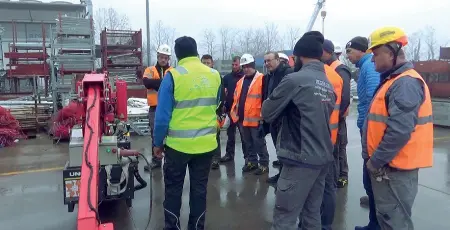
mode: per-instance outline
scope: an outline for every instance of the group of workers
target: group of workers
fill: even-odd
[[[188,166],[190,181],[190,209],[188,230],[205,229],[206,200],[208,177],[211,168],[217,169],[220,163],[233,162],[235,155],[235,136],[237,127],[240,133],[245,163],[242,169],[243,173],[252,172],[260,176],[269,172],[269,158],[265,138],[270,133],[274,143],[278,160],[272,164],[280,167],[280,173],[268,179],[269,183],[276,184],[276,197],[273,218],[272,230],[315,229],[332,229],[336,204],[336,188],[345,186],[348,182],[348,171],[346,151],[347,137],[346,118],[350,101],[350,69],[339,61],[340,49],[318,31],[306,32],[294,46],[294,68],[289,67],[289,58],[281,53],[269,52],[264,55],[264,63],[268,73],[262,74],[256,70],[254,57],[248,53],[232,59],[232,73],[221,78],[219,72],[213,68],[214,63],[211,54],[198,58],[197,44],[193,38],[184,36],[175,40],[175,55],[178,60],[178,66],[172,69],[168,64],[172,54],[169,46],[163,44],[157,51],[157,64],[145,70],[143,82],[148,90],[149,116],[153,145],[153,160],[149,170],[161,167],[163,158],[165,192],[164,207],[165,229],[181,229],[179,217],[185,173]],[[367,196],[360,199],[370,207],[369,225],[361,227],[357,226],[354,230],[412,230],[411,210],[417,193],[419,168],[432,167],[433,131],[431,100],[427,84],[406,59],[402,49],[407,43],[407,37],[402,29],[395,27],[384,27],[374,31],[369,37],[355,37],[345,45],[346,57],[359,68],[358,87],[358,126],[361,136],[363,167],[363,181]],[[221,157],[219,132],[226,115],[230,117],[230,124],[227,130],[228,137],[225,155]]]

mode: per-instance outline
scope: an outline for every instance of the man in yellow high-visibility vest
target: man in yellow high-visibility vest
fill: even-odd
[[[164,203],[165,229],[181,229],[180,218],[180,212],[184,180],[187,166],[189,168],[190,192],[190,209],[188,229],[194,229],[203,230],[205,221],[207,186],[209,173],[213,155],[217,152],[219,147],[216,139],[218,128],[216,111],[220,98],[221,78],[219,72],[201,63],[198,57],[197,44],[193,38],[184,36],[179,38],[175,42],[175,53],[178,60],[178,66],[167,73],[162,82],[158,94],[158,106],[156,110],[153,146],[154,156],[161,158],[164,150],[164,169],[165,198]]]

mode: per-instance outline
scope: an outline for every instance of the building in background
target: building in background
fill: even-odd
[[[0,75],[0,90],[5,91],[5,73],[8,69],[7,65],[9,61],[4,55],[4,53],[9,52],[9,46],[14,40],[15,35],[16,37],[16,42],[25,43],[36,43],[43,42],[43,38],[45,35],[45,46],[49,48],[51,42],[52,32],[51,27],[56,25],[59,14],[74,17],[83,17],[86,13],[86,4],[74,4],[69,2],[57,1],[46,3],[34,0],[18,0],[16,1],[0,0],[0,47]],[[22,86],[27,88],[27,83]],[[43,30],[45,34],[43,37]]]

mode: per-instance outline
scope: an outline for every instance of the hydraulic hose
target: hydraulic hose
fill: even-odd
[[[147,182],[143,179],[139,173],[138,166],[136,165],[135,164],[133,173],[136,179],[140,184],[135,186],[134,189],[136,191],[140,190],[146,187],[147,186]]]
[[[149,199],[150,197],[149,206],[149,212],[148,221],[146,226],[144,230],[145,230],[149,229],[151,221],[153,206],[153,188],[152,183],[153,181],[152,176],[152,172],[150,164],[147,158],[141,153],[139,153],[139,156],[143,158],[145,161],[150,170],[149,171],[149,177],[150,177],[148,185],[149,185]]]

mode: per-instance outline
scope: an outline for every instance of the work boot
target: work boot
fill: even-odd
[[[215,160],[214,160],[211,165],[211,169],[215,170],[219,169],[219,161]]]
[[[362,196],[360,199],[360,205],[363,206],[369,207],[369,200],[368,196]]]
[[[247,164],[243,166],[242,171],[245,172],[249,172],[257,169],[258,168],[257,164],[256,164],[249,162]]]
[[[337,182],[337,187],[340,188],[344,188],[348,183],[348,179],[346,178],[339,178]]]
[[[266,166],[262,166],[260,165],[257,170],[256,170],[254,174],[256,175],[260,175],[267,174],[269,172],[269,168]]]
[[[228,154],[227,154],[219,160],[221,161],[219,162],[223,163],[230,162],[230,161],[234,161],[234,157]]]
[[[161,163],[153,161],[150,163],[150,169],[148,165],[145,165],[144,168],[145,171],[149,171],[151,168],[151,170],[159,168],[161,168]]]
[[[273,161],[272,165],[273,167],[277,167],[281,166],[281,162],[278,160],[274,161]]]
[[[276,184],[279,178],[280,174],[276,174],[275,176],[269,177],[266,181],[267,183],[272,184]]]

